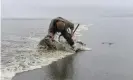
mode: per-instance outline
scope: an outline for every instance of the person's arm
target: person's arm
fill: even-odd
[[[71,35],[73,36],[74,24],[72,23],[70,23]]]
[[[71,29],[71,35],[73,36],[74,24],[71,22],[67,22],[66,26]]]

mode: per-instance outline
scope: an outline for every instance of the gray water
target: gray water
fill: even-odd
[[[91,48],[92,48],[92,51],[87,51],[78,53],[63,60],[61,60],[48,66],[44,67],[41,68],[43,69],[38,69],[27,72],[20,73],[13,77],[13,80],[65,80],[115,80],[133,80],[133,58],[132,60],[133,53],[133,49],[132,51],[133,45],[133,30],[132,32],[133,26],[133,17],[125,16],[102,16],[98,17],[82,19],[77,20],[80,22],[84,22],[84,24],[93,24],[89,29],[88,31],[82,32],[83,33],[81,38],[80,39],[84,42]],[[3,53],[2,54],[2,65],[6,64],[9,58],[10,58],[16,54],[10,52],[6,53],[6,51],[4,52],[5,48],[10,47],[11,49],[12,45],[7,43],[8,42],[10,42],[16,46],[18,46],[21,48],[26,49],[28,48],[24,46],[35,46],[33,43],[37,44],[36,40],[34,41],[34,37],[38,38],[40,39],[44,37],[47,32],[47,27],[49,24],[49,20],[23,20],[20,19],[16,20],[2,20],[2,44],[4,44],[4,46],[2,46]],[[104,42],[108,42],[115,43],[111,45],[105,44],[101,44]],[[33,39],[31,40],[27,40],[27,37],[32,37]],[[12,39],[11,37],[9,41],[9,38],[12,34]],[[21,36],[23,38],[20,40]],[[6,40],[7,42],[4,42]]]

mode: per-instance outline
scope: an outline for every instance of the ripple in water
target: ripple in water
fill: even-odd
[[[69,55],[74,54],[74,52],[70,51],[60,51],[62,50],[50,51],[38,52],[37,46],[39,42],[42,39],[39,37],[22,37],[11,35],[10,35],[2,40],[1,52],[2,50],[2,56],[1,60],[2,60],[1,66],[2,76],[2,80],[11,80],[13,76],[15,76],[16,73],[18,73],[26,71],[35,69],[40,68],[43,66],[45,66],[51,64],[53,62],[63,58]],[[87,30],[88,27],[87,26],[85,27],[86,26],[81,26],[77,32],[78,34],[76,35],[79,37],[78,35],[81,35],[80,31],[83,30]]]

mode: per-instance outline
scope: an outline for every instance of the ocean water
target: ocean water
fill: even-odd
[[[16,73],[20,73],[26,71],[35,69],[40,68],[43,66],[46,66],[52,63],[53,62],[63,58],[69,55],[74,54],[74,52],[67,51],[63,51],[57,50],[59,51],[54,51],[38,52],[38,47],[37,47],[39,43],[44,37],[46,34],[47,36],[47,30],[50,22],[51,21],[46,19],[40,20],[34,20],[18,19],[14,20],[4,19],[6,20],[2,20],[2,59],[1,57],[2,63],[2,79],[5,80],[11,80],[13,76],[15,76]],[[84,31],[88,30],[88,26],[80,25],[80,27],[76,33],[75,38],[79,39],[81,32],[79,32],[84,30]]]
[[[83,54],[79,54],[76,56],[74,66],[78,66],[75,68],[74,68],[75,73],[73,79],[74,80],[82,80],[80,79],[89,80],[87,79],[92,80],[133,80],[133,58],[132,60],[133,53],[133,49],[132,51],[133,45],[133,31],[132,33],[133,25],[133,17],[102,17],[93,22],[95,23],[92,27],[90,27],[85,38],[84,36],[81,40],[87,43],[87,45],[93,49],[91,52],[84,52]],[[103,42],[105,42],[115,43],[111,45],[107,44],[103,44]]]
[[[24,80],[22,79],[29,80],[83,80],[119,80],[133,80],[133,58],[132,60],[133,52],[133,30],[132,32],[133,26],[133,19],[132,12],[127,12],[131,14],[132,15],[129,15],[123,11],[118,12],[120,13],[116,14],[113,14],[115,13],[109,14],[99,15],[99,13],[94,13],[96,14],[92,16],[90,15],[84,15],[83,18],[82,18],[75,20],[82,23],[82,24],[79,28],[76,33],[76,39],[80,40],[87,44],[88,47],[92,48],[92,51],[87,51],[81,52],[77,54],[58,62],[51,65],[48,64],[50,64],[54,61],[56,61],[65,57],[69,55],[74,54],[72,53],[63,51],[47,52],[46,52],[42,54],[38,54],[36,51],[36,47],[39,42],[47,33],[48,26],[50,21],[49,19],[29,19],[13,19],[15,20],[9,19],[3,19],[2,22],[2,70],[2,79],[5,80],[11,80],[13,77],[13,80]],[[69,71],[70,72],[66,73],[65,74],[66,71],[66,67]],[[15,76],[16,73],[19,73],[17,77],[17,75]],[[31,71],[27,72],[28,70],[32,70]],[[111,45],[108,43],[112,43]],[[40,68],[42,69],[37,69]]]

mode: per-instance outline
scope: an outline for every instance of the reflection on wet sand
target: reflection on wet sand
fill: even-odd
[[[14,76],[12,80],[74,80],[72,79],[73,77],[73,72],[74,74],[73,67],[73,61],[76,55],[77,54],[73,54],[73,55],[67,57],[56,62],[54,62],[50,65],[42,67],[41,69],[37,69],[29,71],[16,74],[16,76]]]
[[[54,63],[53,64],[48,66],[48,71],[49,73],[48,72],[49,76],[47,77],[52,78],[49,80],[72,80],[73,74],[73,60],[75,56],[75,55],[71,56],[70,56],[64,59]],[[44,80],[46,80],[45,78]]]

